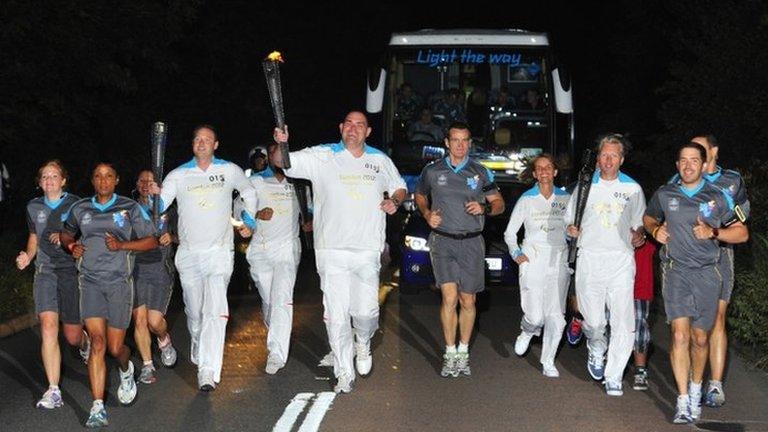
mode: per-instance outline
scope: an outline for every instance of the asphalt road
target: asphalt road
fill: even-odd
[[[667,349],[668,338],[663,316],[654,315],[654,351],[650,360],[651,386],[645,393],[631,390],[631,373],[625,376],[625,396],[612,399],[586,374],[586,347],[562,347],[556,362],[562,377],[556,380],[542,377],[538,361],[540,346],[536,339],[525,358],[514,356],[513,345],[519,329],[520,310],[518,296],[514,288],[492,288],[480,298],[477,331],[471,347],[472,378],[446,379],[438,375],[442,345],[438,314],[439,296],[429,291],[416,295],[399,295],[395,282],[381,309],[381,328],[373,342],[374,370],[368,378],[359,378],[351,395],[332,395],[332,370],[315,366],[327,350],[318,280],[310,261],[303,263],[296,289],[294,330],[289,364],[275,376],[264,374],[266,333],[261,318],[258,294],[247,291],[244,278],[235,278],[230,289],[231,312],[222,382],[216,391],[206,395],[196,389],[196,371],[188,360],[188,337],[179,294],[175,295],[169,319],[181,359],[174,369],[159,368],[158,383],[140,386],[136,401],[129,407],[121,407],[115,398],[118,381],[115,363],[110,363],[107,408],[111,430],[124,431],[423,431],[669,431],[680,430],[768,431],[768,379],[764,373],[752,370],[732,355],[726,382],[727,405],[717,410],[704,408],[703,418],[697,425],[675,426],[669,423],[675,397]],[[0,431],[67,431],[80,429],[87,417],[91,402],[86,368],[69,349],[65,352],[62,384],[65,406],[55,411],[38,411],[33,406],[44,390],[45,377],[39,357],[39,328],[35,327],[0,341]]]

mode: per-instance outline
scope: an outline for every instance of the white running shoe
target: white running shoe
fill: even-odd
[[[471,370],[469,362],[469,352],[456,352],[456,369],[457,373],[456,376],[464,375],[467,376],[471,376]]]
[[[60,389],[53,389],[49,388],[44,394],[41,399],[37,403],[35,407],[43,409],[53,409],[61,407],[63,404],[63,402]]]
[[[332,350],[331,352],[327,353],[318,363],[318,367],[334,367],[335,363],[335,362]]]
[[[558,378],[560,375],[558,370],[555,366],[554,363],[546,363],[542,364],[542,372],[544,376],[551,378]]]
[[[272,375],[276,374],[278,371],[284,367],[284,363],[280,360],[275,355],[269,354],[266,364],[265,371],[267,374]]]
[[[458,377],[459,373],[456,365],[457,361],[456,356],[457,353],[453,352],[452,353],[446,352],[443,356],[443,365],[440,374],[443,377]]]
[[[356,351],[355,363],[357,372],[362,376],[368,375],[372,368],[372,357],[370,351],[370,341],[363,343],[355,342],[355,353]]]
[[[90,338],[87,332],[83,329],[83,341],[78,349],[79,353],[83,361],[87,366],[90,355],[91,347],[91,343]]]
[[[605,379],[604,383],[607,395],[612,396],[622,396],[623,394],[622,385],[622,381],[616,381]]]
[[[198,379],[199,389],[204,392],[209,392],[215,390],[216,386],[212,371],[204,370],[200,370],[198,373]]]
[[[172,343],[170,339],[170,335],[167,336],[168,343],[164,346],[159,346],[159,338],[158,341],[158,345],[160,349],[161,355],[161,361],[164,366],[168,368],[175,366],[177,359],[177,352]]]
[[[693,420],[696,420],[700,418],[702,411],[702,396],[701,387],[699,387],[699,391],[695,392],[691,390],[692,386],[693,385],[689,384],[689,403],[690,415]]]
[[[155,374],[156,371],[154,365],[150,364],[143,365],[139,376],[138,381],[144,384],[152,384],[156,382],[157,378]]]
[[[126,405],[130,404],[135,398],[137,394],[137,386],[134,377],[134,364],[128,359],[128,371],[123,371],[118,368],[121,382],[118,391],[118,398],[121,404]]]
[[[534,335],[526,332],[522,331],[516,340],[514,349],[517,356],[523,356],[528,349],[531,340]]]
[[[94,402],[89,414],[89,417],[86,422],[85,425],[86,428],[99,428],[103,427],[108,426],[107,414],[105,409],[103,403],[98,403]]]
[[[350,393],[354,386],[354,378],[346,374],[344,374],[338,377],[337,383],[334,388],[335,393]]]

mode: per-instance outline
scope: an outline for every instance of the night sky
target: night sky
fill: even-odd
[[[190,134],[193,125],[206,121],[219,127],[221,143],[219,156],[244,165],[248,148],[269,139],[273,122],[260,63],[265,54],[278,48],[287,59],[282,69],[287,121],[291,128],[293,146],[338,140],[337,124],[347,110],[364,107],[365,70],[379,62],[390,33],[425,28],[519,28],[550,33],[557,55],[573,72],[578,146],[589,145],[599,131],[629,132],[636,149],[625,169],[653,187],[674,169],[667,150],[696,130],[711,129],[725,141],[724,156],[732,166],[745,166],[752,159],[765,156],[768,86],[763,76],[768,69],[765,1],[660,1],[468,2],[457,8],[448,2],[411,2],[407,7],[387,2],[196,1],[182,0],[117,2],[96,0],[5,0],[0,8],[0,156],[13,176],[14,200],[22,204],[35,195],[34,173],[43,160],[59,157],[72,171],[71,190],[88,195],[88,172],[98,159],[114,160],[123,179],[119,193],[129,194],[139,168],[149,165],[149,132],[152,121],[165,120],[172,129],[165,172],[191,157]]]

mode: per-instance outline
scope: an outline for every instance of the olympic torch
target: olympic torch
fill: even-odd
[[[156,183],[161,183],[164,172],[164,158],[167,136],[167,125],[163,122],[154,122],[151,134],[151,152],[153,175]],[[160,216],[160,195],[153,195],[153,221],[155,226],[157,226],[157,222]]]
[[[285,121],[283,101],[280,76],[279,64],[284,62],[280,52],[274,51],[268,55],[266,59],[262,62],[267,86],[276,126],[285,131]],[[287,141],[278,143],[282,156],[282,165],[284,169],[291,168],[289,152],[289,147]]]
[[[592,178],[595,172],[596,156],[593,150],[589,148],[585,150],[583,158],[583,165],[578,175],[577,186],[577,195],[573,225],[580,230],[582,219],[584,214],[592,183]],[[568,244],[568,264],[574,264],[577,256],[577,239],[571,239]]]

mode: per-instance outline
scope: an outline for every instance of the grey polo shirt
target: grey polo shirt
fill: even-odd
[[[415,192],[431,198],[431,210],[441,210],[442,224],[436,229],[451,234],[461,234],[482,231],[484,226],[485,215],[474,216],[469,214],[465,211],[465,204],[473,200],[484,204],[487,196],[498,193],[498,188],[494,182],[494,175],[490,170],[478,162],[468,157],[456,167],[451,166],[448,157],[435,161],[425,167],[422,172]]]
[[[177,217],[176,206],[174,204],[159,216],[155,229],[154,234],[158,238],[167,233],[176,234]],[[170,260],[172,245],[166,246],[159,245],[158,248],[147,251],[135,253],[135,264],[147,264]],[[139,201],[139,204],[146,213],[152,218],[153,210],[152,202],[151,201],[145,205]]]
[[[94,281],[106,283],[114,283],[126,279],[132,275],[133,267],[133,253],[124,250],[110,251],[106,248],[105,235],[108,231],[120,241],[130,241],[146,237],[154,234],[150,217],[135,201],[115,194],[106,204],[99,204],[94,197],[81,199],[74,204],[69,211],[62,216],[64,223],[64,230],[74,235],[80,234],[80,241],[86,248],[85,252],[78,262],[78,268],[82,276]]]
[[[35,263],[36,267],[49,267],[53,269],[68,268],[74,268],[75,263],[71,256],[66,253],[60,245],[54,244],[49,241],[50,234],[62,232],[62,216],[80,197],[65,192],[58,201],[49,201],[45,196],[32,199],[27,205],[27,222],[30,234],[36,234],[38,246]]]
[[[680,184],[669,183],[660,187],[654,194],[647,206],[646,215],[653,217],[660,221],[666,222],[670,238],[668,243],[662,252],[662,259],[669,259],[685,267],[692,268],[699,268],[715,264],[719,261],[720,245],[717,240],[699,240],[694,237],[693,230],[699,218],[712,227],[721,227],[734,217],[734,203],[728,194],[708,181],[702,181],[696,189],[690,190],[683,188]]]

